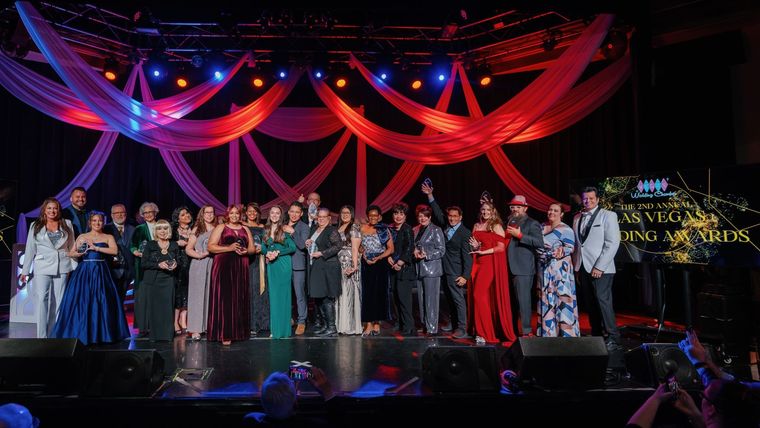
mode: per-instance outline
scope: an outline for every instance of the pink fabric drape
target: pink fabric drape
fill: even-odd
[[[355,191],[355,213],[365,213],[367,206],[367,176],[366,171],[367,167],[366,162],[366,144],[361,139],[357,139],[356,171],[356,176],[355,180],[356,184]]]
[[[405,161],[390,181],[379,195],[375,199],[372,204],[380,206],[383,212],[391,208],[393,204],[399,202],[409,191],[417,181],[425,165],[421,163],[409,161]],[[447,82],[435,107],[435,111],[446,111],[450,103],[456,77],[456,70],[459,63],[454,63],[449,74],[450,77]],[[430,127],[425,127],[420,135],[432,135],[437,132]],[[362,173],[366,176],[366,170]],[[364,213],[357,210],[356,213]]]
[[[365,119],[354,112],[323,82],[309,76],[312,85],[320,98],[348,128],[374,148],[390,156],[433,164],[448,164],[471,159],[509,140],[527,128],[535,121],[572,87],[588,64],[612,22],[612,15],[603,14],[598,16],[571,47],[567,49],[555,63],[520,93],[482,119],[475,121],[460,129],[449,133],[429,136],[413,136],[387,130]]]
[[[32,39],[61,78],[80,100],[117,131],[136,141],[157,148],[182,151],[211,147],[224,144],[248,132],[259,124],[276,109],[292,90],[301,74],[294,68],[286,80],[278,82],[263,96],[236,112],[221,118],[205,120],[174,119],[118,91],[79,57],[28,2],[18,1],[16,7]]]
[[[63,209],[71,204],[70,199],[71,191],[76,187],[80,186],[88,189],[97,177],[108,159],[119,134],[115,132],[104,132],[89,157],[80,170],[68,184],[54,196],[61,204]],[[40,213],[39,207],[29,212],[20,214],[18,219],[16,233],[16,242],[25,244],[28,231],[26,217],[38,217]],[[136,67],[131,71],[124,89],[125,94],[133,94],[139,69]]]
[[[170,173],[175,180],[193,202],[200,207],[206,204],[211,204],[217,211],[224,211],[225,205],[212,195],[210,191],[202,184],[180,152],[159,149],[160,154]],[[152,100],[152,94],[146,78],[140,64],[138,72],[142,97],[144,101],[148,102]]]
[[[270,136],[292,142],[311,142],[325,138],[345,127],[329,109],[316,107],[301,108],[297,107],[280,107],[258,126],[256,130]]]
[[[241,204],[241,189],[240,166],[240,150],[239,139],[228,143],[229,151],[228,187],[228,205],[237,204]]]
[[[253,139],[249,134],[242,137],[243,142],[253,161],[267,183],[274,191],[277,196],[277,198],[262,205],[262,209],[268,209],[272,206],[278,204],[287,204],[297,199],[300,194],[307,194],[316,190],[326,178],[332,170],[343,152],[351,136],[351,132],[346,130],[333,148],[314,170],[313,170],[293,187],[289,186],[273,169],[256,145]]]
[[[19,99],[34,108],[54,118],[77,126],[104,131],[116,130],[105,122],[80,100],[70,89],[27,68],[10,58],[0,50],[0,84]],[[234,66],[227,69],[222,80],[218,80],[214,78],[186,91],[166,98],[143,103],[150,108],[155,109],[168,116],[178,118],[188,114],[203,104],[214,95],[237,73],[246,58],[244,55]]]

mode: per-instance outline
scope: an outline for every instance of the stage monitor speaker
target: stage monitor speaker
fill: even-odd
[[[604,383],[609,355],[602,337],[522,337],[510,348],[510,357],[521,382],[549,388],[574,389],[580,390],[602,387]]]
[[[83,395],[107,397],[129,397],[150,396],[161,384],[163,379],[164,361],[155,349],[137,350],[104,350],[90,350],[87,355],[85,384],[83,390]]]
[[[84,368],[84,346],[76,339],[43,339],[8,338],[0,340],[0,390],[29,391],[39,391],[47,393],[77,393],[79,389],[79,381]]]
[[[424,382],[435,392],[478,392],[497,391],[500,387],[496,362],[495,351],[494,347],[442,346],[432,346],[427,348],[422,358],[422,370]]]
[[[627,371],[631,374],[631,378],[642,383],[652,387],[657,387],[659,383],[663,382],[670,372],[674,372],[678,383],[685,389],[701,389],[702,385],[699,376],[688,358],[675,343],[645,343],[625,354]]]

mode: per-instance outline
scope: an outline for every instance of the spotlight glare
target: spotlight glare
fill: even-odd
[[[385,73],[381,73],[380,77],[382,80],[386,80],[387,78],[387,74]]]
[[[336,80],[336,85],[338,88],[342,88],[346,86],[347,82],[348,81],[344,78],[340,78]]]
[[[445,75],[443,74],[439,74],[438,76],[438,80],[440,81],[444,81],[445,79]]]
[[[418,79],[417,79],[413,81],[411,85],[412,89],[417,90],[421,88],[422,86],[422,81]]]
[[[181,77],[176,80],[177,87],[178,86],[181,88],[183,88],[187,86],[188,85],[188,81],[184,78],[181,78]]]
[[[262,78],[257,77],[255,78],[254,78],[252,82],[254,87],[259,88],[261,88],[264,84],[264,82]]]
[[[317,71],[315,72],[315,76],[317,79],[321,79],[322,77],[322,73],[321,71]]]
[[[220,71],[215,71],[214,74],[214,78],[218,80],[220,80],[222,79],[223,75]]]
[[[280,79],[285,79],[287,77],[287,73],[284,71],[280,71],[279,74],[278,73]]]
[[[489,76],[485,76],[481,78],[479,83],[480,83],[481,86],[488,86],[491,82],[491,77]]]
[[[160,78],[161,74],[160,70],[156,69],[154,69],[152,73],[154,77],[158,78],[159,76]]]
[[[116,80],[116,74],[112,71],[106,71],[104,74],[105,78],[110,81],[112,81]]]

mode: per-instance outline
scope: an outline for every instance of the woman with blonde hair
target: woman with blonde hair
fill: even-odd
[[[171,240],[172,230],[170,223],[165,220],[158,220],[155,225],[155,240],[147,242],[143,250],[141,263],[144,273],[141,288],[146,308],[146,319],[150,329],[149,336],[152,341],[171,341],[174,336],[174,298],[177,270],[181,254],[180,249],[176,242]]]

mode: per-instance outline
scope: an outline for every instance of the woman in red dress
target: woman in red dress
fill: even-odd
[[[473,232],[470,242],[474,256],[472,272],[472,285],[469,289],[469,308],[471,333],[476,339],[476,344],[495,343],[503,342],[508,345],[516,340],[512,322],[508,278],[507,259],[504,253],[508,243],[505,237],[505,232],[499,214],[491,202],[486,201],[482,203],[480,211],[480,221],[474,225]]]

